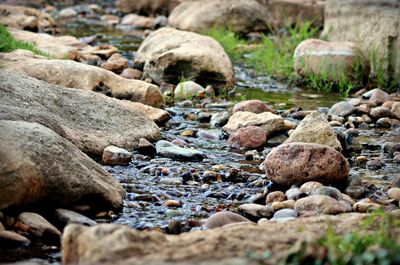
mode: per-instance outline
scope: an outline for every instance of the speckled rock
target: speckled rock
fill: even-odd
[[[286,199],[285,194],[281,191],[276,191],[268,194],[266,198],[266,203],[281,202],[282,202]]]
[[[249,127],[240,128],[237,130],[232,134],[230,136],[228,140],[228,146],[232,148],[239,149],[256,149],[261,147],[265,145],[266,139],[266,134],[264,130],[262,128],[254,126],[247,126]]]
[[[128,165],[131,160],[132,156],[132,153],[122,148],[121,148],[114,146],[107,146],[103,151],[102,159],[102,163],[106,165]]]
[[[305,183],[300,187],[300,192],[305,194],[310,195],[317,191],[319,189],[323,187],[323,186],[324,185],[319,182],[314,181],[310,181]]]

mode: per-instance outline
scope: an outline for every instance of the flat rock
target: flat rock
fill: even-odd
[[[59,222],[64,226],[74,223],[75,224],[80,224],[90,226],[97,224],[95,221],[81,214],[70,210],[59,208],[54,211]]]
[[[268,155],[264,163],[265,171],[270,180],[278,184],[288,186],[304,183],[308,181],[317,181],[326,184],[335,184],[342,183],[347,180],[350,168],[349,163],[343,155],[332,148],[324,145],[305,143],[291,143],[287,144],[284,144],[272,150]]]
[[[329,111],[329,114],[334,115],[340,116],[342,117],[346,117],[354,113],[356,109],[355,108],[352,104],[347,101],[342,101],[333,105]]]
[[[61,232],[53,225],[45,219],[45,218],[38,214],[30,212],[22,212],[18,217],[18,221],[24,224],[27,228],[27,232],[31,235],[36,238],[41,238],[43,241],[47,238],[58,238],[61,236]]]
[[[163,124],[168,121],[171,117],[171,115],[166,111],[162,109],[158,108],[138,102],[134,102],[126,100],[122,100],[119,102],[124,105],[135,110],[141,111],[145,113],[148,117],[158,124]]]
[[[193,149],[185,148],[180,147],[172,143],[162,140],[156,143],[157,154],[161,156],[173,159],[188,161],[188,160],[193,161],[199,161],[203,160],[204,157],[205,159],[205,154],[202,152]]]
[[[0,231],[0,247],[3,249],[11,248],[15,248],[26,247],[30,245],[30,240],[23,236],[19,234],[12,231]]]
[[[329,124],[318,112],[314,111],[305,117],[291,134],[285,142],[286,143],[298,142],[313,143],[330,146],[340,152],[342,149],[341,145],[337,138],[336,134],[332,127]]]
[[[264,130],[262,128],[254,126],[247,126],[249,127],[240,128],[237,130],[232,134],[230,136],[228,140],[228,146],[232,148],[241,149],[256,149],[264,146],[264,145],[266,141],[266,134]]]
[[[98,93],[75,89],[68,89],[50,84],[31,78],[24,77],[0,70],[0,119],[13,120],[23,120],[31,122],[37,122],[48,127],[71,142],[85,153],[96,156],[101,156],[104,148],[112,144],[125,148],[131,148],[137,146],[139,139],[143,137],[151,141],[161,138],[160,131],[156,124],[146,116],[143,112],[131,109],[122,105],[119,100],[107,97]]]

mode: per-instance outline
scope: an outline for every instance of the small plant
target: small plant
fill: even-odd
[[[34,44],[23,41],[16,40],[4,25],[0,25],[0,52],[10,52],[17,49],[21,49],[28,50],[38,55],[48,57],[50,56],[46,53],[37,48]]]
[[[240,48],[243,47],[246,43],[246,41],[240,38],[232,29],[226,28],[221,28],[213,27],[213,28],[209,30],[206,34],[218,41],[224,49],[225,51],[231,59],[232,61],[236,62],[241,58],[243,54],[243,50]]]

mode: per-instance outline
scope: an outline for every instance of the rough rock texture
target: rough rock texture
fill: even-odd
[[[121,209],[123,201],[124,191],[121,185],[115,180],[96,163],[79,150],[72,144],[51,130],[39,124],[20,121],[0,121],[0,128],[0,170],[0,209],[25,206],[36,204],[40,205],[63,206],[74,205],[79,203],[86,204],[98,209]]]
[[[171,115],[166,111],[162,109],[157,108],[138,102],[134,102],[126,100],[121,100],[120,103],[132,109],[144,112],[148,117],[158,124],[160,124],[164,123],[170,119]]]
[[[347,101],[340,101],[342,102],[335,103],[331,108],[328,113],[332,115],[334,115],[344,117],[348,116],[352,114],[356,111],[356,109],[352,104]]]
[[[60,59],[66,59],[77,60],[79,57],[79,53],[78,48],[86,47],[86,45],[73,36],[55,36],[44,33],[35,33],[28,31],[10,28],[8,29],[13,37],[17,40],[33,43],[42,51],[48,54],[51,58]]]
[[[125,166],[123,165],[128,165],[132,158],[132,153],[122,148],[121,148],[114,146],[109,146],[104,149],[102,157],[102,163],[106,165],[112,165],[110,166],[116,165],[120,165]]]
[[[103,149],[109,145],[117,145],[124,148],[131,148],[136,146],[140,138],[144,137],[151,141],[159,139],[160,131],[156,124],[142,112],[128,108],[122,105],[119,100],[107,97],[98,93],[75,89],[68,89],[43,82],[32,78],[24,77],[0,70],[0,119],[9,120],[22,120],[32,122],[37,122],[51,129],[71,142],[81,150],[89,155],[101,156]]]
[[[229,119],[228,123],[223,127],[223,130],[230,134],[234,133],[237,130],[242,127],[255,126],[262,128],[266,132],[267,137],[271,134],[280,131],[284,130],[286,128],[284,120],[281,116],[273,114],[270,112],[265,112],[258,114],[253,113],[249,112],[238,111],[233,114]]]
[[[332,127],[329,124],[318,112],[314,111],[305,117],[296,128],[290,135],[290,137],[284,143],[300,142],[311,143],[315,143],[329,146],[339,151],[343,150],[342,149],[341,145],[336,136],[336,134]]]
[[[304,77],[312,75],[323,78],[327,78],[332,81],[339,82],[345,77],[349,80],[358,79],[359,81],[360,75],[368,76],[369,72],[369,63],[361,51],[358,50],[356,44],[351,42],[330,42],[314,39],[309,39],[300,43],[296,48],[294,55],[294,68],[297,74]]]
[[[297,219],[290,222],[282,223],[268,222],[260,225],[248,224],[235,225],[204,231],[198,231],[176,235],[167,235],[153,231],[140,231],[132,229],[126,226],[105,224],[92,227],[87,227],[76,225],[70,225],[66,227],[62,240],[62,259],[64,265],[77,264],[97,264],[101,263],[105,265],[140,264],[203,264],[236,264],[259,264],[258,260],[250,259],[247,254],[251,251],[261,255],[267,251],[273,255],[267,260],[272,264],[276,264],[289,253],[295,242],[305,240],[314,241],[325,235],[326,230],[330,227],[340,234],[345,234],[352,231],[358,230],[362,221],[366,219],[369,215],[352,213],[335,216],[321,216]],[[399,231],[395,229],[394,234],[398,235]]]
[[[6,5],[0,4],[0,23],[6,26],[20,29],[24,29],[37,32],[38,31],[52,31],[55,26],[55,22],[52,17],[48,14],[39,10],[32,8],[21,6]]]
[[[258,114],[263,112],[267,112],[267,111],[271,112],[273,111],[270,107],[260,100],[245,100],[247,101],[240,102],[234,105],[232,112],[234,113],[240,111],[245,111],[254,113]]]
[[[216,88],[229,88],[233,86],[234,80],[233,66],[228,56],[219,43],[210,37],[201,35],[196,33],[182,31],[170,28],[163,28],[154,32],[147,37],[141,45],[134,60],[135,68],[143,70],[143,78],[151,78],[157,85],[163,82],[175,84],[179,84],[179,79],[183,77],[194,81],[204,87],[211,85]]]
[[[343,201],[339,201],[331,197],[324,195],[313,195],[297,200],[293,209],[298,212],[300,216],[307,216],[327,214],[337,214],[352,211],[352,206],[348,203]]]
[[[180,1],[178,0],[134,0],[136,1],[128,0],[117,0],[117,5],[118,9],[125,13],[138,13],[146,15],[153,15],[157,14],[168,15],[174,7],[178,5]]]
[[[282,185],[288,186],[296,184],[304,183],[308,181],[317,181],[326,184],[332,184],[341,183],[347,179],[350,168],[347,160],[343,155],[332,148],[327,146],[317,144],[305,143],[290,143],[288,144],[284,144],[272,150],[268,155],[264,163],[264,167],[267,175],[272,181]]]
[[[263,146],[265,144],[266,140],[266,135],[265,131],[261,128],[254,126],[247,126],[249,127],[240,128],[231,135],[228,140],[228,146],[239,149],[243,148],[244,149],[256,149]]]
[[[116,54],[111,55],[111,57],[105,62],[100,66],[105,69],[113,72],[119,74],[123,72],[123,70],[127,69],[128,67],[128,60],[118,53],[114,53]]]
[[[366,0],[327,0],[325,11],[325,21],[324,28],[326,34],[330,41],[347,41],[356,42],[366,55],[370,55],[371,53],[375,53],[379,64],[381,64],[383,72],[388,73],[389,76],[399,76],[400,72],[400,4],[398,0],[365,1]],[[372,71],[374,69],[372,64]]]
[[[206,1],[186,1],[175,7],[168,19],[169,23],[171,26],[182,30],[200,32],[201,33],[206,32],[213,27],[231,27],[234,31],[243,33],[263,31],[268,30],[268,23],[267,21],[268,15],[264,7],[255,0],[237,0],[233,1],[229,0],[210,0]]]
[[[17,50],[10,53],[0,53],[0,63],[3,67],[2,69],[10,72],[32,77],[45,81],[51,84],[60,85],[66,87],[75,88],[99,92],[121,99],[127,99],[144,103],[149,105],[158,106],[164,104],[164,100],[158,87],[139,80],[128,80],[102,68],[84,64],[68,60],[50,60],[34,54],[28,51]]]
[[[55,237],[57,238],[61,236],[61,232],[53,225],[40,215],[32,212],[22,212],[18,217],[18,221],[25,225],[27,228],[27,232],[31,235],[37,238],[50,237]]]

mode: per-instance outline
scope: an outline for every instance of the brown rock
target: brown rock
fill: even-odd
[[[138,148],[138,152],[143,155],[152,156],[154,156],[156,153],[156,149],[154,145],[149,142],[149,141],[144,138],[141,138],[139,141]]]
[[[281,202],[283,202],[285,199],[286,198],[284,193],[281,191],[276,191],[268,194],[266,198],[266,203]]]
[[[227,211],[223,211],[221,212],[215,213],[210,216],[205,222],[203,226],[204,227],[208,229],[212,229],[224,226],[228,224],[237,223],[250,222],[250,220],[236,213]]]
[[[154,29],[155,25],[155,19],[150,17],[143,16],[135,14],[128,14],[122,18],[121,23],[123,25],[131,26],[131,27],[139,29]]]
[[[309,216],[327,214],[337,214],[352,211],[351,205],[346,202],[342,201],[338,201],[329,196],[323,195],[311,195],[311,196],[300,199],[295,202],[294,210],[298,212],[300,216]]]
[[[381,209],[382,207],[382,206],[378,204],[373,202],[368,198],[367,198],[357,202],[353,205],[353,210],[357,212],[365,213],[375,211],[373,210]]]
[[[157,108],[138,102],[134,102],[126,100],[121,100],[120,103],[125,106],[129,107],[131,109],[143,112],[152,120],[158,124],[163,124],[168,121],[171,117],[169,113],[167,111]]]
[[[44,240],[46,240],[46,238],[55,239],[58,241],[60,236],[61,236],[61,232],[54,226],[45,219],[45,218],[38,214],[30,212],[22,212],[18,217],[18,221],[26,225],[28,230],[23,232],[28,232],[28,233],[36,238],[40,238]]]
[[[180,207],[182,206],[181,202],[180,202],[176,200],[168,200],[164,202],[163,205],[169,207]]]
[[[376,120],[387,117],[392,117],[392,113],[390,109],[386,107],[374,107],[376,108],[372,108],[370,112],[370,117]]]
[[[0,231],[0,246],[3,250],[9,248],[13,248],[26,247],[30,245],[30,240],[23,236],[17,233],[10,231]]]
[[[102,159],[102,163],[106,165],[112,165],[110,166],[117,165],[128,165],[131,160],[132,156],[132,154],[128,151],[122,148],[121,148],[114,146],[107,146],[103,151]]]
[[[301,185],[300,190],[300,192],[309,195],[311,195],[321,188],[324,187],[322,186],[324,185],[319,182],[314,181],[310,181]]]
[[[178,0],[137,0],[133,1],[129,0],[118,0],[116,3],[118,9],[125,13],[138,13],[148,15],[157,15],[155,14],[169,15],[173,8],[181,2]]]
[[[272,217],[274,211],[272,207],[269,205],[265,205],[267,206],[257,204],[249,203],[245,203],[247,204],[243,204],[238,207],[238,211],[246,217],[253,221],[256,221],[262,218],[268,218]]]
[[[258,113],[267,112],[273,112],[273,109],[260,100],[248,100],[235,104],[232,111],[234,113],[239,111],[243,111],[250,112],[258,114]]]
[[[232,148],[241,149],[256,149],[262,147],[266,142],[266,135],[265,131],[261,128],[254,126],[247,126],[249,127],[240,128],[232,134],[231,135],[228,140],[228,146]]]
[[[280,210],[283,209],[294,209],[295,201],[296,200],[288,200],[284,201],[276,201],[271,203],[271,206],[275,212]]]
[[[122,72],[124,69],[128,68],[128,60],[118,53],[116,53],[112,55],[111,56],[106,62],[101,65],[101,67],[105,69],[113,72],[118,74]]]
[[[128,79],[136,79],[140,80],[143,74],[143,72],[136,69],[128,68],[126,69],[124,69],[120,75],[120,76],[125,78]]]
[[[110,45],[106,44],[108,45],[102,45],[94,47],[90,46],[86,46],[82,51],[83,54],[90,54],[99,56],[103,59],[107,59],[111,57],[114,54],[118,52],[118,48],[114,46]]]
[[[288,186],[296,184],[304,183],[308,181],[317,181],[326,184],[330,184],[341,183],[347,180],[348,174],[350,169],[349,164],[345,158],[337,151],[330,147],[317,144],[303,143],[291,143],[289,144],[284,144],[272,150],[268,155],[264,163],[266,173],[270,180],[279,184]]]
[[[391,111],[396,118],[400,120],[400,102],[396,102],[392,105],[391,110]]]

